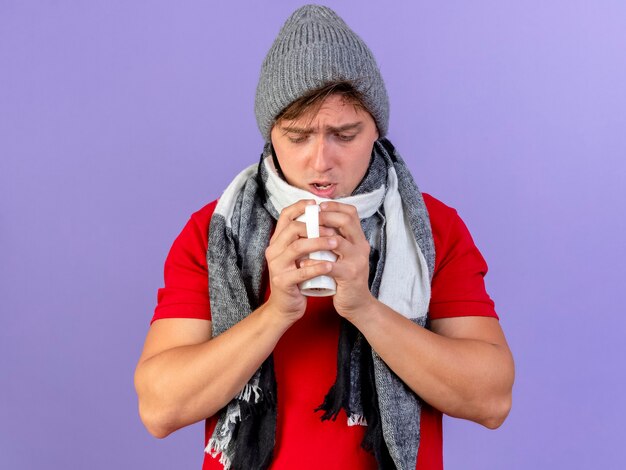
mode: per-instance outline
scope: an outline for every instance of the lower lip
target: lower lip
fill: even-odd
[[[311,190],[309,191],[316,195],[320,197],[327,198],[332,198],[333,193],[335,192],[336,186],[335,184],[332,184],[327,187],[323,189],[319,188],[314,185],[310,185]]]

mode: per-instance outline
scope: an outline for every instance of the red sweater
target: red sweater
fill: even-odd
[[[361,426],[347,426],[346,414],[340,414],[336,421],[320,421],[320,413],[312,412],[320,404],[335,379],[337,348],[340,318],[334,310],[331,297],[317,298],[309,298],[306,314],[283,335],[274,351],[278,401],[276,444],[272,469],[376,469],[376,462],[372,455],[361,449],[360,444],[365,429]],[[473,241],[469,232],[456,211],[429,195],[423,194],[430,217],[436,253],[435,273],[433,277],[429,317],[435,319],[462,316],[488,316],[497,318],[493,302],[486,292],[483,278],[487,271],[486,263]],[[152,321],[165,318],[180,318],[211,319],[208,286],[208,271],[206,258],[209,222],[215,207],[215,200],[194,214],[175,241],[165,262],[165,287],[158,290],[158,303]],[[442,414],[425,403],[422,413],[420,429],[421,437],[416,470],[443,470],[442,435]],[[203,470],[220,469],[219,461],[205,454]],[[212,432],[217,418],[213,417],[206,420],[205,445]]]

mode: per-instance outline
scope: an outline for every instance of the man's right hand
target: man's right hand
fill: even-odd
[[[266,304],[266,308],[292,324],[304,315],[307,301],[305,296],[301,294],[298,284],[315,277],[327,274],[332,268],[331,263],[326,261],[315,261],[309,260],[302,262],[311,252],[326,250],[330,251],[336,248],[337,240],[332,237],[334,230],[324,227],[320,227],[320,238],[308,239],[304,222],[295,221],[298,217],[305,213],[305,206],[316,203],[312,200],[301,200],[285,208],[281,213],[274,233],[265,252],[268,265],[271,294]]]
[[[302,258],[314,251],[333,249],[334,229],[320,227],[320,239],[307,239],[305,223],[295,221],[313,201],[301,201],[283,210],[266,253],[271,291],[268,301],[230,329],[212,339],[210,321],[184,318],[162,319],[152,323],[135,375],[135,384],[139,399],[140,414],[149,431],[157,437],[164,437],[177,429],[213,415],[225,406],[239,393],[250,378],[272,352],[284,332],[303,315],[306,308],[306,298],[299,292],[298,283],[330,271],[331,263],[308,260],[300,262]]]

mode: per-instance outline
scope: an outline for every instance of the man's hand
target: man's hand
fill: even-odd
[[[333,201],[320,204],[321,210],[319,218],[320,225],[334,230],[336,234],[333,238],[337,240],[337,246],[333,251],[338,257],[336,262],[332,264],[332,268],[329,275],[335,279],[337,286],[337,292],[333,300],[336,311],[342,316],[348,319],[376,301],[369,291],[368,281],[369,277],[369,262],[370,246],[362,230],[358,213],[354,206]]]
[[[513,360],[498,321],[494,318],[466,317],[433,320],[431,332],[417,325],[374,298],[368,288],[370,247],[363,233],[356,210],[353,206],[333,201],[321,203],[320,225],[336,230],[337,248],[333,250],[339,257],[329,273],[337,282],[337,293],[334,298],[335,309],[358,329],[390,368],[414,391],[434,407],[449,415],[472,420],[491,428],[499,427],[508,413],[511,405],[511,391],[514,375]]]
[[[158,437],[164,437],[177,429],[215,414],[236,396],[273,350],[285,331],[304,314],[307,299],[299,292],[298,283],[313,277],[329,273],[332,263],[315,261],[303,266],[299,260],[314,251],[333,250],[338,242],[329,236],[335,233],[333,229],[321,228],[319,239],[307,239],[305,223],[294,221],[312,201],[300,201],[284,210],[279,218],[276,228],[266,252],[271,290],[268,301],[234,326],[215,338],[211,338],[211,321],[190,319],[162,319],[152,324],[135,376],[135,381],[142,419],[152,434]]]
[[[330,237],[334,231],[320,227],[320,238],[312,239],[307,238],[306,227],[305,223],[294,220],[305,213],[305,206],[316,203],[312,200],[301,200],[283,210],[277,222],[276,228],[265,253],[268,265],[271,293],[266,305],[267,311],[271,311],[292,323],[302,317],[306,308],[306,297],[300,293],[298,284],[306,280],[329,273],[332,267],[330,262],[308,260],[301,263],[311,252],[326,250],[331,251],[337,248],[338,241],[336,237]]]

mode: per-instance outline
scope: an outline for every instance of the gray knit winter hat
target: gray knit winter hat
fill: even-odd
[[[358,35],[329,7],[315,5],[305,5],[297,10],[287,19],[264,60],[256,93],[255,112],[258,126],[266,141],[270,141],[270,132],[277,116],[290,104],[307,93],[324,86],[330,81],[350,81],[363,96],[365,105],[371,113],[377,125],[380,137],[385,137],[388,128],[389,106],[387,93],[378,67],[371,51]]]

